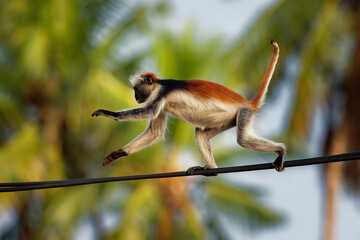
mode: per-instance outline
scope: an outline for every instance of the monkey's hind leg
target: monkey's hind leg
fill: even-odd
[[[285,144],[281,143],[276,143],[272,141],[259,137],[254,133],[253,126],[254,121],[255,113],[252,109],[248,108],[243,108],[239,110],[237,117],[237,140],[238,144],[245,148],[257,151],[266,152],[274,152],[279,155],[273,163],[274,166],[277,171],[281,171],[284,170],[284,160],[286,156],[286,148]]]

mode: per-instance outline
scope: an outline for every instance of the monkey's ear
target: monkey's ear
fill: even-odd
[[[146,79],[146,83],[150,85],[153,83],[153,80],[151,76],[147,76]]]

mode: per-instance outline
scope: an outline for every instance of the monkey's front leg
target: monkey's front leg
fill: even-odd
[[[165,113],[160,113],[158,117],[155,119],[151,120],[147,128],[143,133],[121,149],[113,152],[107,155],[104,159],[103,166],[107,165],[113,161],[119,158],[127,156],[144,148],[150,145],[160,139],[163,135],[163,134],[165,127]]]
[[[115,120],[136,120],[154,118],[159,112],[161,108],[159,105],[160,104],[152,103],[148,105],[143,107],[129,109],[116,112],[114,112],[107,110],[101,109],[97,110],[91,115],[92,117],[97,116],[102,116],[111,118]]]

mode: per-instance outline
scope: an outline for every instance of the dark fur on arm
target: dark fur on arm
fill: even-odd
[[[115,120],[136,120],[152,118],[156,117],[156,116],[159,111],[159,103],[157,102],[153,102],[143,107],[129,109],[117,112],[114,112],[107,110],[100,109],[95,111],[91,116],[103,116],[111,118]]]

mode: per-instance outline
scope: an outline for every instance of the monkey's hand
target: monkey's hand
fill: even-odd
[[[99,116],[104,115],[104,110],[103,109],[99,109],[97,110],[94,112],[93,112],[91,116],[94,117],[95,116]]]
[[[124,157],[129,155],[126,152],[121,149],[120,150],[114,151],[107,155],[104,159],[103,166],[105,166],[109,164],[113,161],[119,158]]]
[[[91,116],[93,117],[96,116],[101,116],[112,117],[116,117],[117,115],[116,113],[108,110],[99,109],[97,110],[94,112],[93,112]]]
[[[186,171],[187,175],[194,175],[196,171],[208,171],[206,170],[210,169],[206,164],[204,167],[200,166],[197,166],[191,167]],[[217,173],[205,173],[203,174],[200,175],[209,176],[217,176]]]

